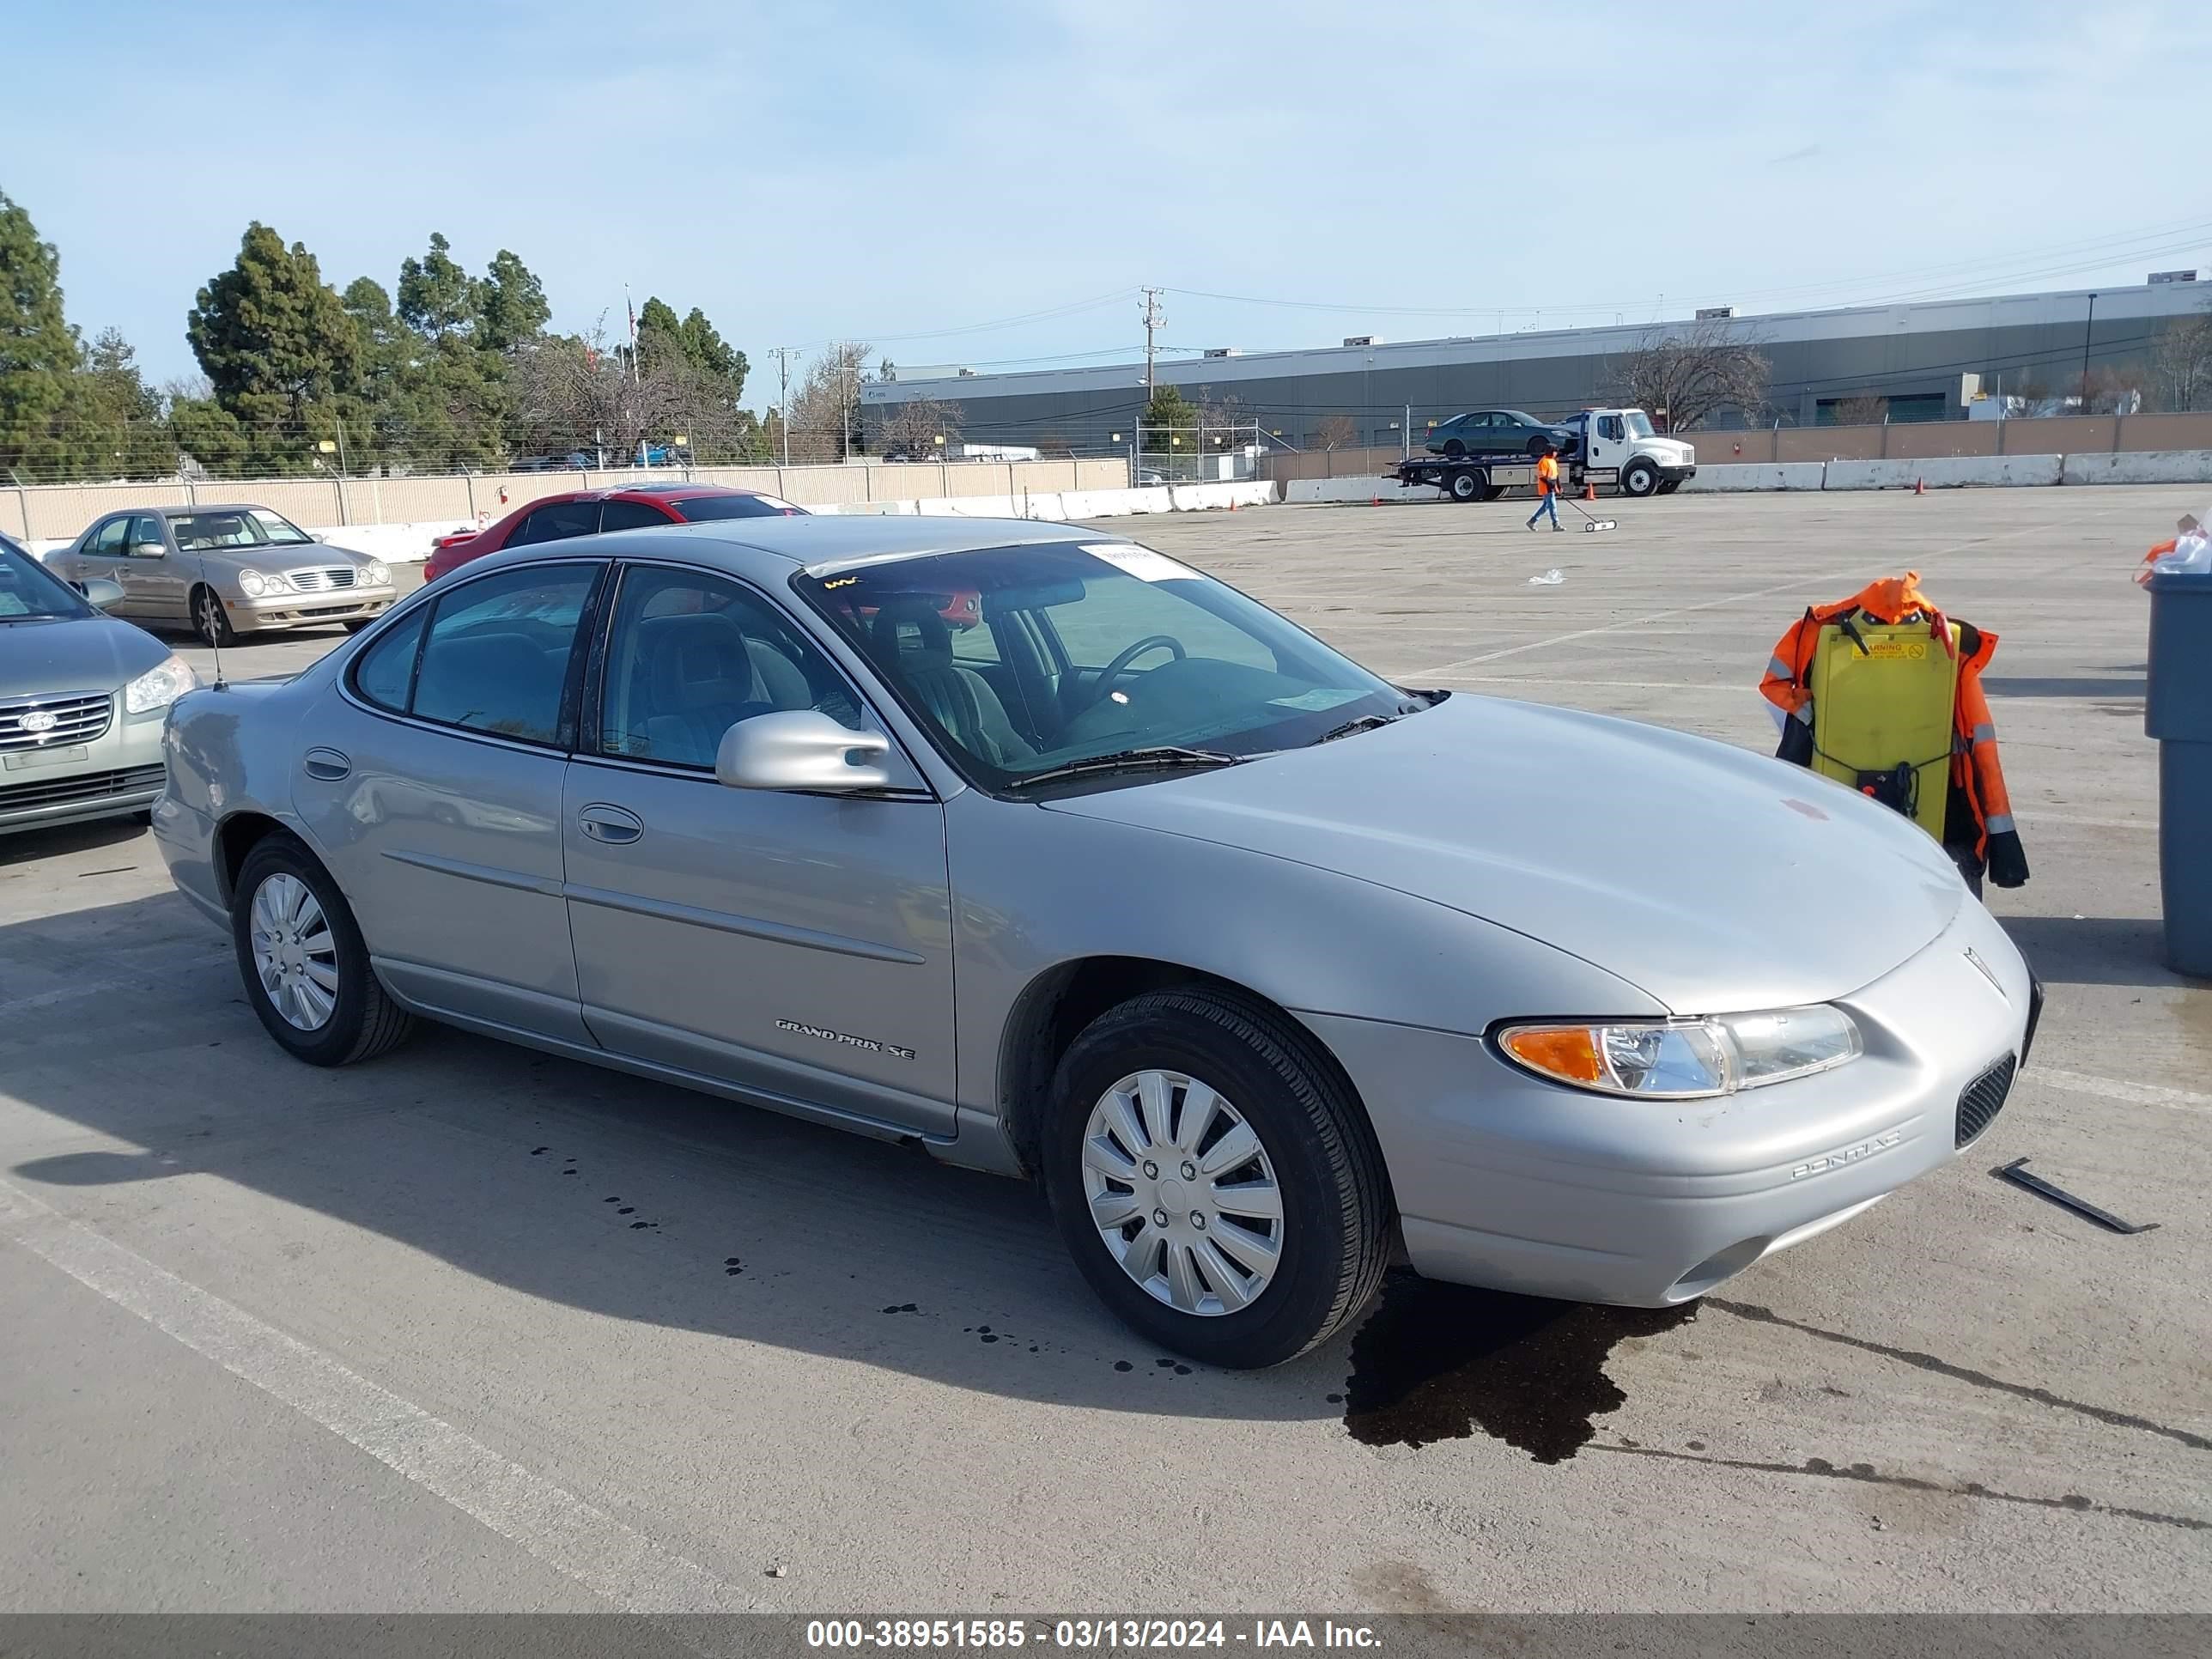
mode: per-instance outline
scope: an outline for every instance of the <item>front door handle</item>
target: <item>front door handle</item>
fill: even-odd
[[[303,769],[313,779],[326,781],[340,781],[349,775],[351,766],[349,759],[345,754],[334,749],[319,746],[307,750],[302,758]]]
[[[592,804],[581,808],[578,816],[579,827],[586,836],[607,844],[625,844],[636,842],[642,835],[644,827],[641,819],[623,809],[605,804]]]

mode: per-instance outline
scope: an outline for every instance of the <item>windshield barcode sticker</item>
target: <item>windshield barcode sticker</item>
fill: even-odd
[[[1197,572],[1156,551],[1132,544],[1085,544],[1082,550],[1139,579],[1149,582],[1197,578]]]

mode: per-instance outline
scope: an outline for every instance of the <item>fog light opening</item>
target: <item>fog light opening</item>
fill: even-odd
[[[1684,1301],[1702,1294],[1751,1265],[1765,1254],[1771,1243],[1771,1237],[1763,1236],[1742,1240],[1711,1256],[1684,1273],[1666,1293],[1670,1302]]]

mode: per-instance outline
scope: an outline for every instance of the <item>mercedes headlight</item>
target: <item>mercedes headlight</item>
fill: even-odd
[[[1526,1024],[1504,1027],[1494,1037],[1499,1051],[1519,1066],[1550,1080],[1601,1093],[1649,1099],[1679,1099],[1723,1095],[1816,1073],[1856,1059],[1863,1050],[1859,1030],[1848,1014],[1832,1005],[1815,1006],[1692,1020]]]
[[[261,597],[269,591],[269,582],[261,573],[250,569],[240,571],[238,580],[242,592],[249,598]]]
[[[163,708],[198,685],[196,672],[181,657],[173,654],[161,665],[130,682],[124,690],[125,707],[128,714],[141,714]]]
[[[372,559],[365,568],[368,585],[374,586],[388,585],[391,578],[390,569],[383,562]]]

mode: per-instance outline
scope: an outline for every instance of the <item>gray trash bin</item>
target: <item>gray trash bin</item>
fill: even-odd
[[[2179,973],[2212,978],[2212,574],[2154,574],[2148,584],[2151,606],[2145,730],[2160,743],[2160,855],[2166,964]]]

